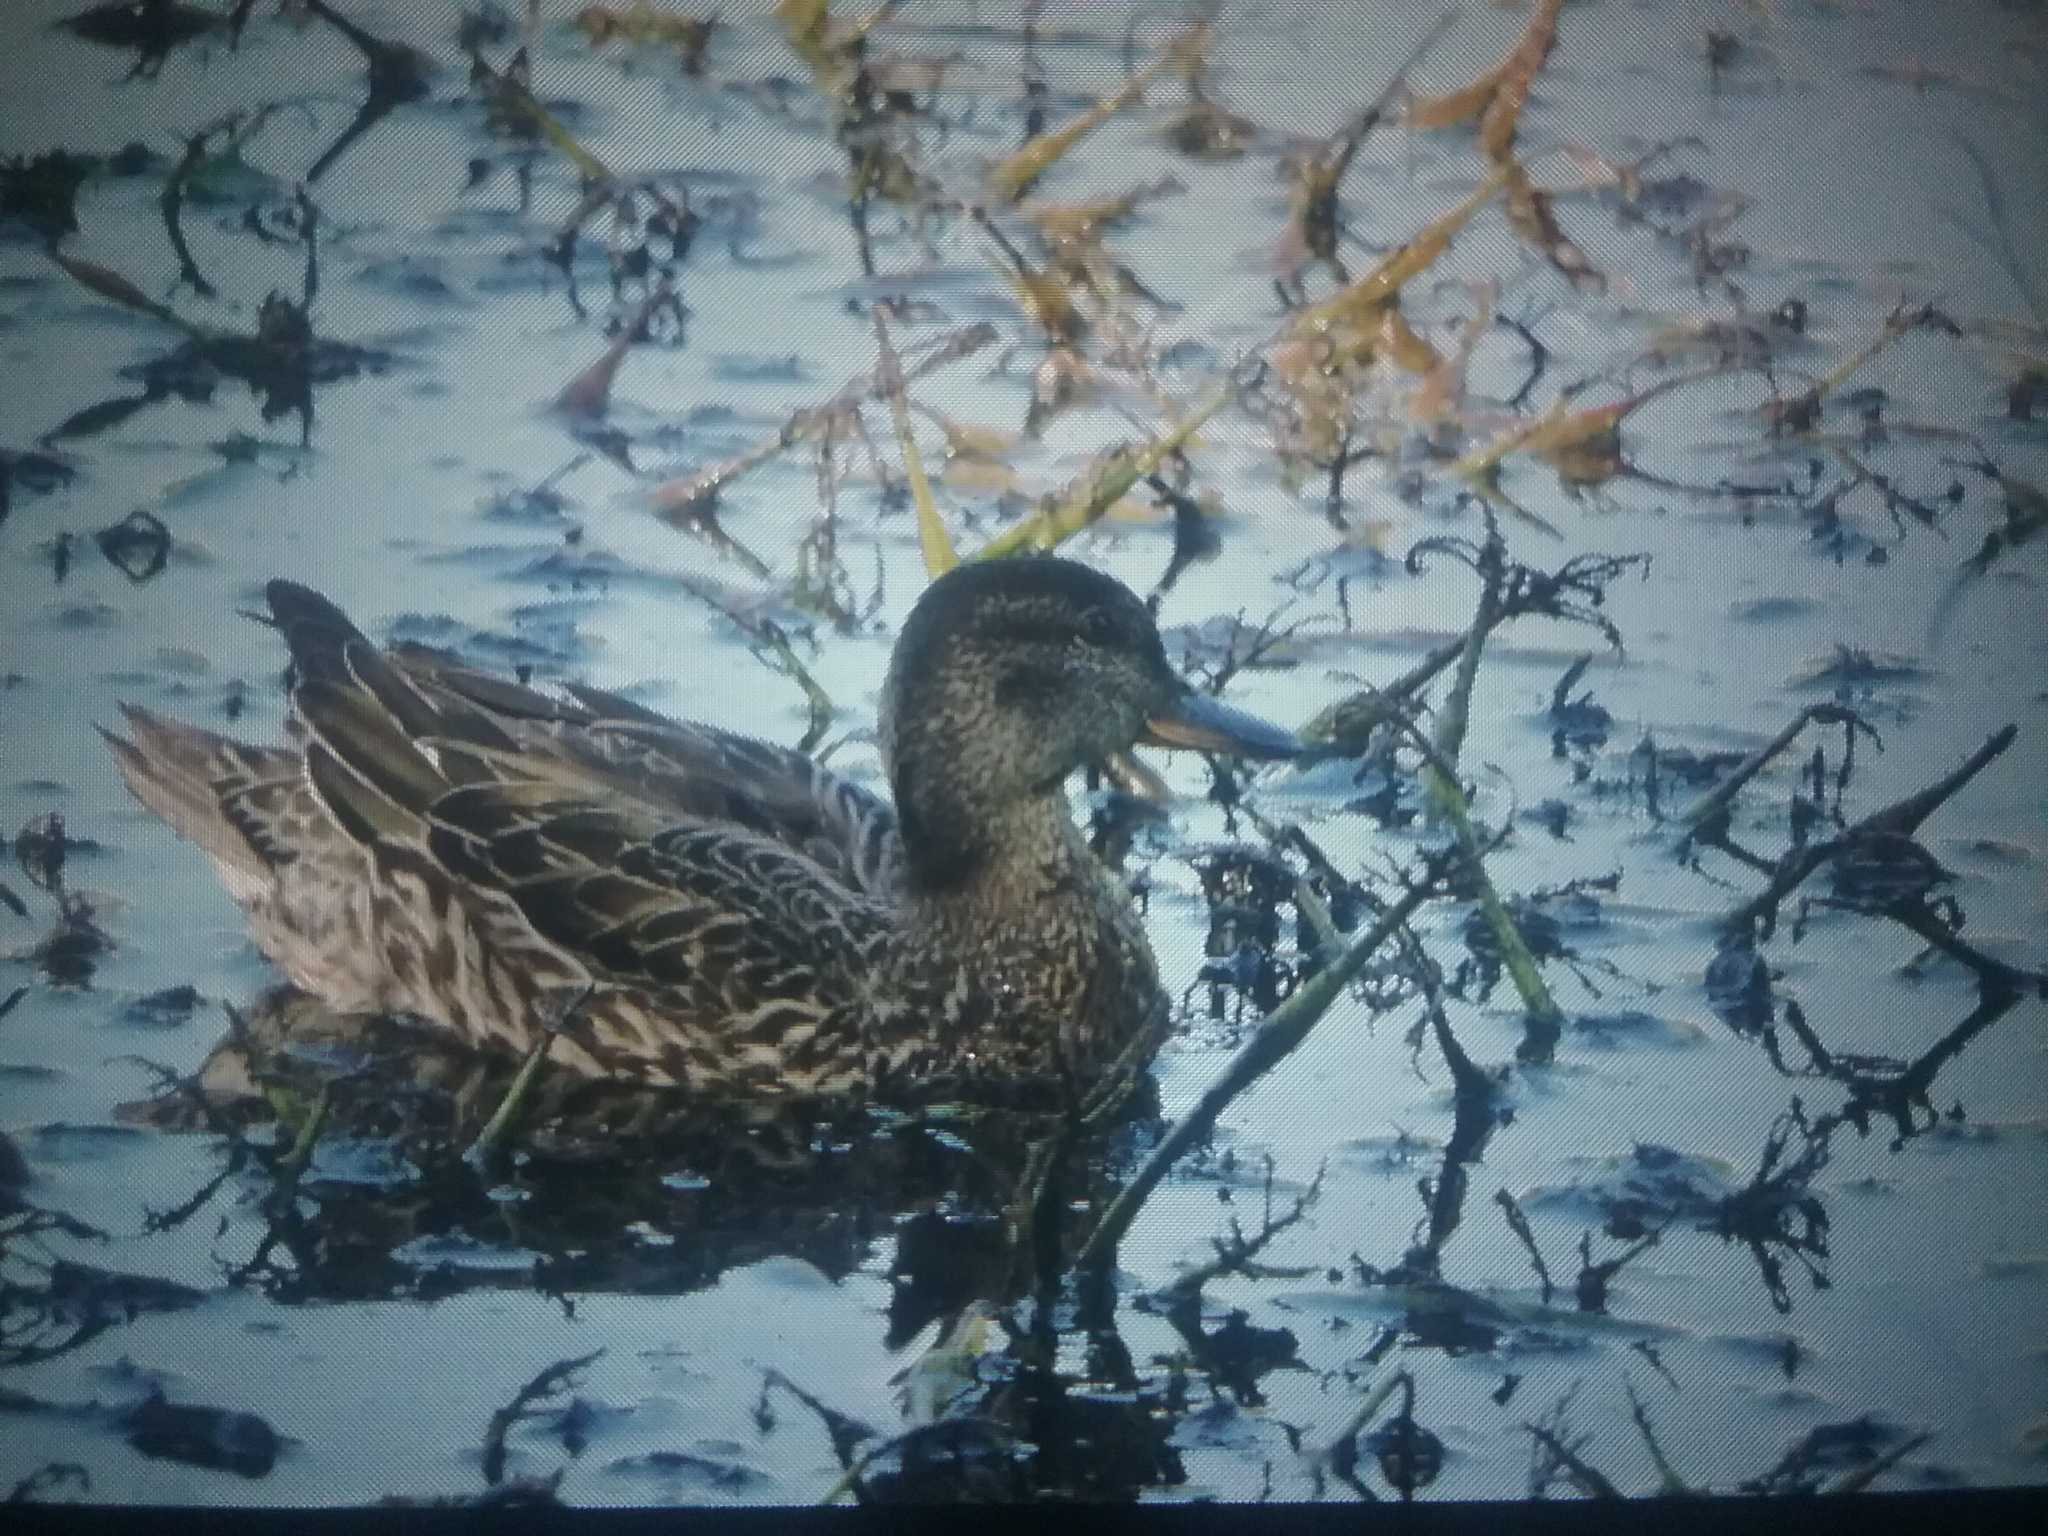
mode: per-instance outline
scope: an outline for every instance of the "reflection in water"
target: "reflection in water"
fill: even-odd
[[[1111,1352],[1115,1380],[1094,1382],[1055,1368],[1051,1313],[1028,1334],[984,1298],[1015,1293],[1021,1245],[1043,1240],[1013,1201],[1054,1130],[1048,1117],[967,1105],[900,1113],[830,1102],[705,1106],[680,1093],[559,1075],[544,1077],[522,1107],[515,1152],[478,1155],[477,1139],[505,1096],[518,1067],[451,1048],[443,1032],[405,1021],[341,1016],[285,986],[240,1009],[198,1073],[117,1111],[126,1122],[225,1138],[220,1179],[151,1221],[167,1231],[205,1212],[220,1181],[258,1170],[263,1236],[225,1278],[286,1304],[405,1299],[440,1302],[477,1289],[527,1288],[564,1304],[604,1291],[676,1296],[768,1257],[800,1258],[834,1279],[858,1269],[879,1240],[894,1235],[886,1334],[893,1349],[946,1319],[946,1335],[906,1373],[905,1412],[922,1426],[886,1440],[866,1425],[843,1435],[850,1474],[872,1498],[1120,1496],[1178,1475],[1156,1393],[1144,1392],[1112,1330],[1091,1349]],[[70,1336],[36,1350],[38,1359],[81,1345],[118,1317],[203,1300],[202,1293],[56,1267],[41,1301],[79,1324]],[[1098,1204],[1157,1120],[1151,1112],[1061,1148],[1053,1179],[1079,1211]],[[1172,1316],[1202,1360],[1255,1403],[1257,1377],[1292,1359],[1248,1350],[1243,1315],[1205,1336],[1189,1290]],[[778,1386],[830,1421],[834,1410],[774,1371],[763,1388]]]
[[[962,1107],[909,1114],[824,1101],[707,1106],[682,1093],[552,1073],[537,1079],[507,1150],[480,1151],[477,1140],[505,1098],[519,1066],[451,1047],[444,1033],[421,1023],[337,1015],[294,989],[278,987],[232,1015],[233,1026],[197,1073],[119,1111],[124,1121],[229,1137],[230,1162],[265,1164],[281,1184],[268,1198],[277,1221],[242,1275],[303,1301],[531,1283],[551,1293],[611,1288],[660,1294],[711,1283],[726,1269],[774,1254],[801,1258],[834,1278],[854,1270],[878,1237],[905,1223],[928,1261],[898,1260],[902,1337],[1000,1283],[1003,1243],[984,1239],[984,1224],[1001,1221],[1042,1118]],[[504,1246],[535,1255],[530,1275],[494,1266],[407,1264],[404,1252],[432,1254],[431,1241],[459,1236],[483,1256]],[[311,1195],[318,1215],[308,1222],[291,1194]]]

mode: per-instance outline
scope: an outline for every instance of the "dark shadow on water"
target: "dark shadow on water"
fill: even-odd
[[[222,1134],[235,1160],[269,1165],[302,1199],[274,1202],[270,1242],[236,1277],[293,1302],[454,1293],[471,1287],[532,1286],[550,1295],[597,1290],[667,1295],[714,1283],[727,1269],[777,1255],[801,1258],[836,1280],[858,1267],[881,1236],[898,1235],[891,1340],[902,1340],[973,1297],[1001,1292],[1008,1255],[1003,1225],[1034,1141],[1045,1134],[1043,1118],[972,1106],[939,1106],[911,1113],[843,1105],[704,1104],[673,1093],[543,1073],[505,1150],[484,1156],[472,1148],[516,1076],[517,1065],[447,1047],[430,1028],[403,1020],[341,1017],[286,986],[233,1013],[233,1026],[191,1081],[169,1081],[158,1095],[119,1107],[120,1119],[166,1130]],[[1143,1132],[1132,1125],[1081,1153],[1102,1162]],[[292,1150],[317,1115],[316,1143],[294,1178]]]

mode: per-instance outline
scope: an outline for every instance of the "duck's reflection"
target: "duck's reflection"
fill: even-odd
[[[402,1018],[339,1015],[293,987],[277,986],[231,1014],[231,1027],[194,1075],[120,1109],[124,1120],[170,1129],[225,1135],[237,1161],[266,1163],[297,1198],[269,1202],[274,1241],[248,1277],[289,1300],[363,1298],[529,1282],[549,1291],[679,1292],[712,1283],[726,1269],[777,1254],[801,1258],[835,1279],[863,1265],[893,1236],[891,1342],[976,1299],[1016,1290],[1016,1203],[1032,1153],[1053,1131],[1051,1115],[981,1106],[932,1105],[910,1113],[831,1101],[709,1104],[687,1094],[542,1071],[522,1104],[516,1127],[495,1156],[475,1155],[476,1140],[504,1100],[519,1064],[448,1046],[446,1033]],[[1149,1093],[1119,1124],[1072,1143],[1064,1176],[1073,1204],[1101,1195],[1154,1123]],[[530,1266],[487,1262],[492,1250],[532,1257]]]

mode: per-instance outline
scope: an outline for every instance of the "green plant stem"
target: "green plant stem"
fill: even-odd
[[[1178,1159],[1209,1134],[1230,1102],[1298,1047],[1367,961],[1434,892],[1427,885],[1410,888],[1330,964],[1306,980],[1264,1021],[1182,1120],[1171,1129],[1101,1217],[1077,1256],[1076,1267],[1084,1274],[1104,1275],[1113,1263],[1117,1247],[1150,1195]]]

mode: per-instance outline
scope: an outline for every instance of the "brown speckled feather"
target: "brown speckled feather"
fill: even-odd
[[[895,815],[883,800],[798,753],[694,722],[675,722],[613,693],[570,683],[566,701],[480,673],[423,647],[401,646],[388,654],[408,677],[486,710],[518,741],[517,755],[504,771],[515,780],[542,775],[544,758],[559,758],[565,780],[606,796],[645,801],[658,817],[735,825],[800,853],[852,888],[886,900],[897,892],[902,857]]]
[[[295,749],[252,747],[130,707],[131,738],[107,738],[134,794],[208,854],[267,954],[300,986],[342,1012],[414,1013],[479,1048],[524,1052],[558,1021],[551,1060],[578,1072],[743,1096],[835,1094],[1072,1098],[1112,1065],[1148,1056],[1166,1021],[1149,947],[1127,897],[1085,849],[1061,786],[1078,764],[1130,743],[1162,715],[1179,731],[1250,732],[1257,751],[1285,750],[1272,728],[1203,710],[1167,666],[1150,618],[1129,590],[1067,561],[1035,560],[943,577],[919,603],[899,640],[885,694],[883,738],[897,809],[796,753],[660,715],[594,688],[554,697],[485,675],[420,646],[379,650],[325,597],[288,581],[267,588],[273,618],[292,655]]]

